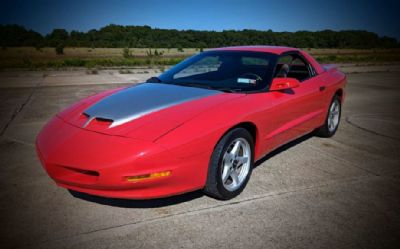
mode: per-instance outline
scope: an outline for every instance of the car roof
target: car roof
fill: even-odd
[[[259,45],[255,46],[236,46],[226,47],[211,49],[211,51],[229,50],[240,51],[247,51],[266,52],[271,53],[279,55],[286,52],[293,51],[299,51],[299,49],[290,47],[278,46],[264,46]]]

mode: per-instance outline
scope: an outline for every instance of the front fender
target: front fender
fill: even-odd
[[[211,156],[211,154],[215,146],[222,136],[230,129],[240,123],[245,122],[254,122],[251,116],[252,116],[253,111],[249,112],[248,104],[247,95],[243,95],[243,98],[238,98],[208,110],[185,123],[159,138],[155,142],[179,154],[183,158],[188,158],[199,154],[206,153]]]

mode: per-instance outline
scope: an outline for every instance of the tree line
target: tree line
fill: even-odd
[[[32,46],[37,48],[48,47],[90,47],[121,48],[125,47],[150,48],[208,48],[225,46],[246,45],[277,45],[304,48],[352,48],[357,49],[380,48],[396,48],[400,47],[400,43],[397,39],[385,36],[379,36],[375,33],[362,30],[353,30],[335,31],[329,30],[317,31],[275,32],[271,30],[266,31],[252,30],[248,29],[242,30],[205,31],[165,29],[152,28],[148,26],[124,26],[111,24],[98,30],[93,29],[86,32],[74,31],[68,32],[64,29],[55,29],[46,36],[18,25],[0,25],[0,46],[4,48],[9,47]]]

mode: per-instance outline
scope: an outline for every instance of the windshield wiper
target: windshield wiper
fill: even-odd
[[[220,87],[222,88],[216,88],[214,89],[220,91],[224,92],[233,93],[239,92],[242,90],[240,89],[224,88]]]
[[[190,87],[204,88],[207,89],[213,89],[212,87],[204,84],[193,83],[189,83],[185,82],[186,83],[173,83],[173,84],[181,86]]]
[[[173,83],[173,84],[181,86],[190,87],[195,87],[207,89],[214,90],[231,93],[238,92],[242,91],[240,90],[242,89],[234,89],[223,87],[217,88],[219,87],[214,87],[203,84],[195,83],[190,83],[184,82],[186,83]]]

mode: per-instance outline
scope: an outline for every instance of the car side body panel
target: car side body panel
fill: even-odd
[[[198,116],[157,140],[156,143],[176,152],[184,158],[189,158],[200,153],[204,153],[210,158],[214,147],[226,132],[234,127],[244,123],[253,123],[256,127],[256,143],[255,160],[259,159],[276,148],[288,142],[312,131],[324,123],[327,113],[328,106],[333,96],[339,89],[343,89],[346,82],[344,74],[340,73],[328,77],[328,73],[324,72],[315,77],[309,82],[303,82],[301,86],[288,92],[272,92],[249,94],[242,98],[238,98],[233,101],[214,108]],[[205,184],[207,167],[202,167],[197,171]],[[324,91],[319,91],[320,87],[325,87]],[[228,111],[232,109],[236,112]]]

